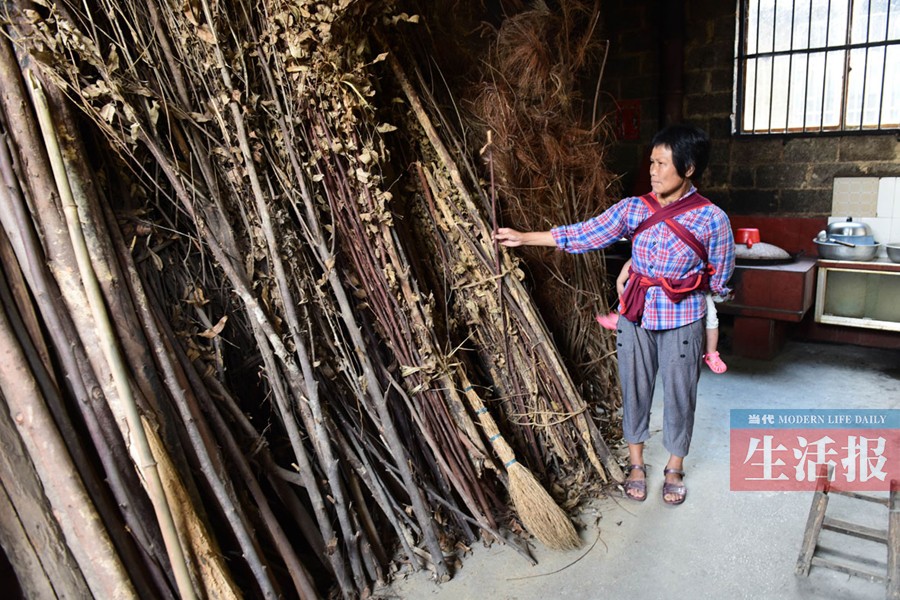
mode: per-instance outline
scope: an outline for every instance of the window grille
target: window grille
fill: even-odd
[[[900,127],[900,0],[740,0],[736,62],[735,113],[734,127],[737,134],[769,134],[897,131]]]

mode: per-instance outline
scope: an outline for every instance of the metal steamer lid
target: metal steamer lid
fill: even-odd
[[[832,223],[827,226],[826,230],[829,237],[834,236],[869,236],[873,234],[869,225],[865,223],[852,221],[852,217],[848,217],[845,221]]]

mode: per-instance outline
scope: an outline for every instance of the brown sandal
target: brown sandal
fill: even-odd
[[[643,479],[627,479],[624,484],[625,495],[630,499],[636,501],[643,502],[647,498],[646,483],[646,469],[645,465],[639,465],[633,464],[626,467],[626,471],[629,476],[631,471],[636,469],[642,471],[645,475]],[[637,492],[641,494],[640,497],[629,493],[631,491]]]
[[[682,504],[686,498],[686,488],[683,482],[675,483],[665,482],[662,491],[663,501],[670,505],[675,506]],[[670,468],[666,468],[663,475],[674,474],[680,475],[683,478],[685,474],[684,470]],[[666,495],[674,495],[678,497],[674,500],[667,500]]]

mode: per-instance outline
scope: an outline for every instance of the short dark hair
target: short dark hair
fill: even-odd
[[[651,149],[660,146],[668,147],[672,151],[673,162],[679,175],[685,177],[690,166],[694,166],[694,172],[691,177],[692,180],[699,180],[706,168],[709,158],[710,143],[709,138],[705,131],[693,126],[682,124],[676,124],[668,126],[656,133],[651,142]]]

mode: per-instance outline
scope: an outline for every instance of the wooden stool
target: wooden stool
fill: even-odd
[[[830,486],[831,472],[830,468],[827,472],[822,464],[818,473],[817,489],[814,494],[800,553],[795,570],[796,575],[808,576],[811,566],[819,566],[865,578],[875,582],[883,582],[886,586],[886,598],[893,600],[900,600],[900,497],[898,493],[899,486],[897,480],[891,480],[889,498],[880,498],[854,492],[834,489]],[[866,540],[884,543],[887,548],[886,574],[877,573],[861,569],[856,566],[843,563],[816,555],[819,533],[824,529]],[[830,494],[839,495],[883,505],[889,509],[887,531],[864,526],[825,516]]]

